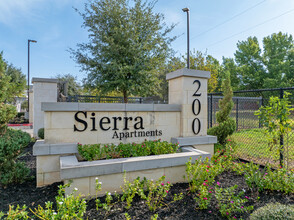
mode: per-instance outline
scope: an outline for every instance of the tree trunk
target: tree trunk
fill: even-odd
[[[123,93],[124,103],[128,103],[127,91],[123,91]]]

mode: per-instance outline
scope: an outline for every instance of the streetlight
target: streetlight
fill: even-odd
[[[189,41],[189,8],[183,8],[183,10],[182,8],[183,12],[187,12],[187,67],[189,70],[190,66],[189,57],[190,57],[189,53],[190,49],[188,48],[190,48]]]
[[[38,43],[37,42],[36,40],[32,40],[28,39],[28,81],[27,83],[28,87],[27,91],[28,101],[28,119],[29,117],[29,103],[30,105],[29,100],[29,90],[30,74],[30,42],[34,43]]]

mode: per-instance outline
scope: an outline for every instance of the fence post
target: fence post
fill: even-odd
[[[213,105],[212,107],[213,104],[213,100],[212,102],[213,96],[214,95],[210,94],[210,129],[212,126],[212,117],[213,113],[212,115]]]
[[[282,134],[280,137],[280,166],[283,167],[284,163],[284,154],[283,156],[284,150],[284,139]],[[280,99],[283,99],[284,92],[283,88],[280,88]]]
[[[261,95],[261,98],[259,102],[259,110],[262,105],[263,107],[263,98]],[[259,128],[261,128],[262,127],[260,118],[259,120]]]
[[[238,118],[239,105],[239,101],[237,100],[239,100],[237,97],[236,106],[236,131],[238,131],[238,120],[239,116]]]

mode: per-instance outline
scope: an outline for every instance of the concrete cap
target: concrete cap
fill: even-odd
[[[64,112],[81,111],[105,112],[181,112],[181,105],[173,104],[135,104],[113,103],[82,103],[74,102],[76,103],[54,102],[42,102],[41,105],[41,110],[46,112],[47,111],[60,111]]]
[[[38,78],[34,77],[33,79],[32,77],[32,83],[38,82],[45,83],[58,83],[59,80],[58,79],[50,78],[52,79],[46,78]]]
[[[183,68],[167,74],[166,77],[167,81],[168,80],[176,78],[183,76],[199,78],[204,78],[209,79],[210,77],[211,76],[209,71],[196,70],[192,69]]]

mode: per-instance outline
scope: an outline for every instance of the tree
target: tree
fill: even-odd
[[[6,130],[6,125],[10,120],[14,118],[17,113],[16,108],[15,106],[4,103],[9,99],[10,96],[11,86],[12,83],[10,83],[11,77],[4,74],[7,67],[6,63],[3,59],[3,54],[1,51],[0,56],[0,135],[2,135]]]
[[[69,96],[80,95],[82,93],[82,89],[81,85],[77,82],[77,77],[74,76],[70,74],[60,75],[59,73],[56,77],[59,81],[63,82],[67,82],[67,87],[68,85],[67,92]],[[64,94],[64,91],[60,91],[63,92]]]
[[[258,89],[263,88],[264,80],[266,76],[266,72],[263,65],[261,51],[258,41],[256,37],[249,37],[246,41],[242,41],[237,43],[237,48],[238,48],[235,54],[235,60],[238,66],[238,69],[241,76],[241,82],[240,89]]]
[[[224,97],[219,101],[220,110],[216,113],[216,118],[218,125],[208,129],[207,134],[217,136],[217,139],[219,143],[223,145],[227,142],[226,138],[230,135],[234,134],[233,133],[236,129],[236,122],[230,117],[229,116],[234,105],[233,100],[232,102],[233,92],[231,86],[230,80],[230,76],[229,72],[225,72],[225,77],[222,83],[222,88]]]
[[[5,74],[6,75],[10,77],[10,82],[9,80],[10,85],[8,91],[9,94],[8,97],[11,100],[15,98],[15,97],[19,97],[23,96],[26,88],[26,82],[27,84],[26,77],[22,72],[21,69],[15,67],[11,64],[8,64],[6,69]]]
[[[152,11],[155,4],[155,0],[148,4],[147,1],[137,0],[130,2],[126,0],[95,0],[85,6],[85,13],[79,12],[84,20],[83,26],[88,29],[89,35],[89,43],[77,44],[78,50],[71,49],[71,53],[76,62],[81,65],[81,69],[87,72],[88,76],[84,81],[84,84],[92,88],[96,88],[104,94],[114,91],[122,93],[126,103],[128,96],[133,95],[146,96],[158,91],[160,81],[158,77],[158,71],[165,62],[171,50],[169,47],[175,37],[168,37],[175,25],[168,27],[163,23],[164,15]]]
[[[204,54],[202,52],[193,50],[195,51],[190,54],[190,69],[194,69],[199,70],[208,71],[211,73],[211,77],[208,81],[208,92],[213,92],[217,90],[218,80],[219,75],[221,68],[219,61],[210,55]],[[168,63],[166,67],[165,74],[174,71],[178,69],[184,68],[186,67],[187,59],[184,57],[181,58],[177,57],[172,57]]]
[[[238,71],[238,67],[235,62],[233,58],[227,58],[223,57],[222,60],[222,68],[219,81],[220,81],[220,85],[223,80],[222,78],[224,77],[226,72],[229,72],[230,74],[231,85],[233,90],[234,91],[235,91],[239,90],[240,86],[240,75]]]
[[[238,68],[233,70],[239,81],[239,89],[250,89],[273,88],[293,86],[294,78],[294,43],[292,35],[284,34],[279,32],[263,38],[263,50],[262,50],[256,37],[250,37],[246,40],[237,43],[237,50],[235,54],[235,61]]]

